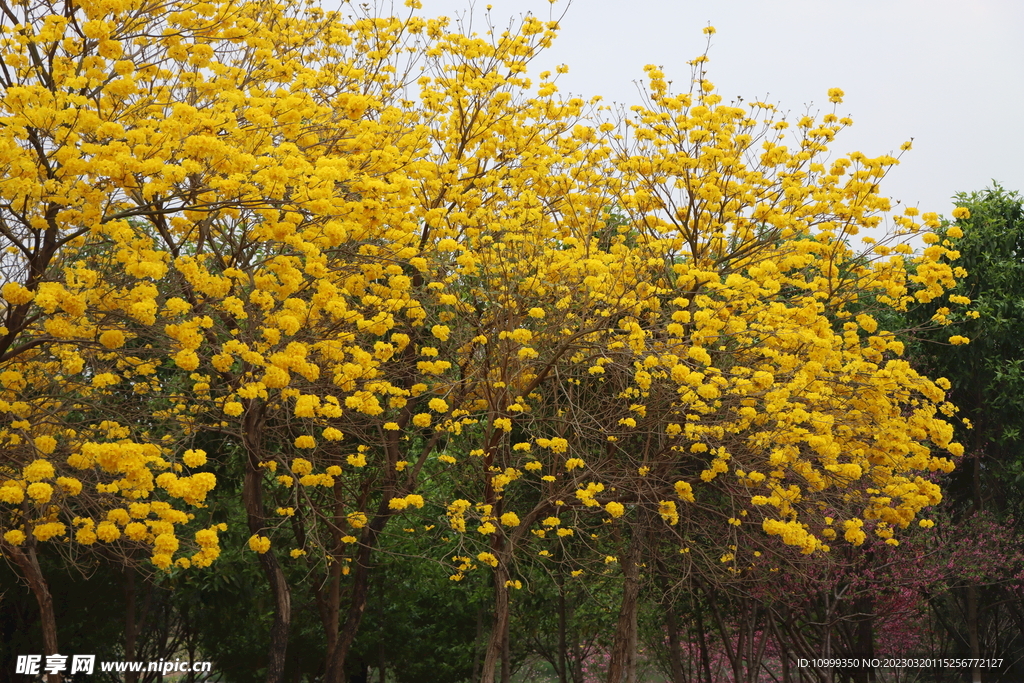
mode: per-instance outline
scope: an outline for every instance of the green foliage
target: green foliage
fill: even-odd
[[[960,319],[949,316],[951,322],[922,335],[931,343],[922,345],[916,355],[933,376],[945,376],[951,383],[950,398],[960,409],[960,416],[968,419],[973,426],[961,425],[961,437],[972,456],[989,456],[983,469],[1016,490],[1024,481],[1024,399],[1024,212],[1024,201],[1018,193],[1007,191],[995,183],[991,189],[956,195],[957,206],[970,212],[968,217],[961,216],[938,231],[939,235],[952,241],[961,255],[953,264],[967,270],[967,275],[953,291],[923,308],[927,316],[944,315],[944,308],[954,308],[949,302],[950,297],[965,296],[972,300],[971,313]],[[969,345],[950,345],[945,341],[954,334],[970,338]],[[962,480],[971,477],[970,467],[963,467],[957,477]],[[960,481],[961,497],[971,495],[961,489],[968,482]]]

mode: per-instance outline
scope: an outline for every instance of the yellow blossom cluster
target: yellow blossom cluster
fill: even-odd
[[[217,526],[194,531],[195,554],[183,553],[183,528],[211,496],[240,491],[253,550],[266,571],[281,557],[338,567],[368,549],[348,529],[373,537],[392,519],[436,503],[467,549],[456,557],[456,581],[478,561],[499,573],[495,586],[519,587],[505,572],[518,546],[597,540],[603,524],[649,523],[661,534],[678,534],[681,521],[727,499],[722,519],[757,518],[763,531],[806,553],[826,549],[822,509],[831,509],[850,544],[906,526],[942,495],[927,473],[950,470],[963,448],[954,442],[944,390],[906,361],[900,331],[885,329],[883,312],[933,300],[956,284],[955,250],[932,238],[934,215],[896,214],[877,186],[898,158],[830,155],[827,147],[850,122],[833,111],[788,123],[770,103],[725,104],[696,61],[689,91],[676,94],[663,70],[648,66],[645,102],[618,118],[596,100],[562,96],[549,73],[531,82],[525,65],[554,38],[557,25],[528,15],[515,29],[481,38],[437,18],[346,15],[296,4],[220,0],[130,5],[44,0],[24,6],[23,28],[0,31],[6,78],[0,94],[0,191],[6,272],[19,274],[0,288],[0,448],[11,455],[0,467],[0,537],[7,548],[68,537],[83,547],[133,543],[148,548],[156,567],[207,565],[218,555]],[[233,457],[239,485],[218,487],[209,463]],[[465,499],[428,501],[430,477],[451,483]],[[917,234],[928,245],[917,255],[905,240]],[[890,237],[858,239],[865,231],[886,228]]]

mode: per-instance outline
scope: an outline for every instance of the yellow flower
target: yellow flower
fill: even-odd
[[[199,467],[207,463],[207,455],[205,451],[201,449],[191,449],[185,451],[182,458],[185,464],[189,467]]]
[[[503,526],[514,527],[520,525],[520,519],[516,513],[512,512],[507,512],[502,514],[500,520]]]
[[[257,535],[252,535],[249,540],[248,543],[250,549],[255,552],[261,554],[268,552],[271,546],[271,542],[268,537]]]
[[[126,525],[124,529],[124,535],[134,541],[140,541],[144,539],[148,533],[148,529],[145,524],[138,522],[131,522]]]
[[[27,495],[31,498],[38,504],[46,503],[50,501],[53,493],[53,489],[51,485],[46,483],[37,482],[30,484],[27,488]]]
[[[51,436],[44,436],[35,437],[34,442],[36,449],[45,454],[51,454],[55,449],[57,444],[55,439]]]
[[[0,488],[0,501],[10,504],[20,504],[24,499],[24,491],[16,482],[8,481],[3,484]]]
[[[678,523],[679,518],[675,502],[671,501],[659,501],[659,514],[665,522],[673,525]]]
[[[26,304],[32,301],[34,296],[32,292],[19,283],[13,282],[8,282],[0,289],[0,293],[6,301],[15,306]]]
[[[79,495],[81,492],[83,487],[82,482],[76,479],[68,477],[57,477],[57,483],[66,494],[73,496]]]
[[[19,530],[9,530],[4,535],[4,539],[13,546],[21,545],[26,539],[25,533]]]
[[[687,502],[694,502],[694,498],[691,485],[687,482],[683,481],[677,481],[674,485],[677,495],[683,500]]]
[[[99,339],[100,343],[107,349],[114,349],[119,348],[125,344],[125,337],[122,331],[116,330],[109,330],[100,334]]]
[[[615,518],[619,518],[623,516],[625,512],[625,508],[621,503],[612,501],[606,504],[605,509],[611,517]]]
[[[22,475],[26,481],[33,482],[37,482],[46,479],[52,479],[54,476],[54,469],[51,463],[45,460],[38,459],[23,468]]]
[[[54,537],[63,536],[66,534],[66,528],[63,523],[55,522],[46,522],[48,523],[38,524],[33,528],[32,533],[39,541],[46,541]]]

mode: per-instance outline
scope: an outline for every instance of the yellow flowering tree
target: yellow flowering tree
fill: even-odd
[[[372,554],[391,519],[432,504],[464,538],[456,579],[477,562],[495,569],[495,616],[482,671],[490,683],[504,647],[517,556],[544,544],[601,540],[606,523],[616,529],[621,558],[594,553],[599,564],[621,561],[627,584],[612,672],[621,671],[635,612],[638,559],[648,539],[670,535],[693,506],[776,537],[807,554],[824,551],[838,532],[856,546],[868,531],[889,539],[940,493],[918,473],[952,466],[934,450],[956,454],[942,389],[909,368],[895,332],[880,329],[874,311],[933,299],[954,284],[947,247],[933,243],[910,267],[909,246],[853,242],[861,229],[879,227],[889,206],[876,187],[896,158],[857,155],[826,161],[827,144],[849,122],[832,114],[799,120],[791,134],[769,104],[724,105],[696,61],[691,91],[673,95],[659,69],[649,68],[649,100],[624,120],[610,119],[592,102],[559,96],[551,73],[534,86],[525,75],[530,59],[553,39],[557,24],[527,16],[516,28],[477,37],[440,19],[333,13],[285,2],[45,2],[1,8],[0,231],[5,240],[0,366],[2,549],[33,588],[43,614],[46,654],[58,652],[52,604],[36,559],[38,544],[67,539],[66,548],[117,547],[128,562],[145,550],[156,569],[210,564],[218,555],[217,526],[196,530],[187,550],[177,534],[215,488],[214,466],[236,472],[250,540],[275,605],[266,677],[274,683],[284,676],[292,608],[286,562],[312,570],[324,629],[326,680],[338,682],[366,605]],[[440,476],[467,497],[432,501],[422,482]],[[904,238],[938,225],[909,213],[891,220]]]
[[[226,2],[200,5],[35,5],[8,41],[21,84],[9,83],[4,104],[16,124],[7,130],[8,205],[23,208],[13,229],[12,281],[4,287],[10,347],[4,377],[14,411],[38,384],[25,378],[50,377],[64,392],[80,384],[95,410],[117,416],[80,431],[48,460],[58,476],[66,468],[123,474],[125,481],[88,482],[102,497],[89,517],[78,511],[75,542],[111,541],[118,533],[153,545],[157,567],[198,561],[180,555],[172,533],[136,533],[145,504],[157,516],[178,516],[151,503],[102,511],[121,495],[141,502],[156,493],[198,504],[215,483],[211,473],[182,474],[236,451],[206,452],[197,443],[222,439],[243,454],[241,492],[251,540],[274,600],[267,680],[280,680],[285,664],[292,596],[281,560],[312,561],[323,571],[328,678],[338,678],[365,604],[369,555],[384,524],[399,511],[424,505],[414,486],[432,442],[461,424],[444,397],[467,395],[476,385],[458,380],[459,354],[438,355],[460,302],[444,289],[477,268],[474,243],[494,220],[529,222],[566,185],[596,180],[571,129],[584,103],[557,101],[546,77],[535,97],[526,96],[525,64],[553,35],[553,26],[528,17],[518,30],[487,40],[448,30],[446,21],[328,14],[315,10]],[[342,576],[354,559],[347,622],[338,624]],[[43,406],[66,431],[78,404]],[[17,414],[11,428],[44,433],[42,417]],[[416,80],[405,59],[408,47],[430,67]],[[11,475],[9,489],[28,486],[40,497],[43,486]],[[279,557],[275,540],[296,542],[286,558]],[[124,406],[137,400],[139,420],[124,419]],[[22,521],[13,518],[9,542],[18,541]],[[419,87],[418,103],[403,99],[411,87]],[[580,178],[551,172],[571,165]],[[434,420],[447,426],[429,437]],[[426,445],[409,439],[426,433]],[[56,57],[38,61],[38,50]]]
[[[400,186],[381,198],[393,209],[405,201],[415,222],[402,254],[393,231],[342,255],[350,260],[339,278],[337,265],[327,271],[337,278],[337,295],[325,303],[346,315],[324,327],[308,316],[293,337],[319,340],[309,347],[323,356],[323,372],[291,373],[283,397],[294,400],[294,409],[262,414],[263,429],[289,430],[278,442],[289,446],[259,459],[262,469],[251,474],[288,499],[277,507],[289,521],[280,536],[299,542],[289,555],[324,572],[319,599],[324,606],[329,678],[339,675],[365,609],[372,553],[391,518],[425,506],[417,485],[459,459],[444,449],[481,421],[480,401],[497,375],[479,358],[494,328],[495,307],[480,287],[494,284],[480,275],[485,260],[489,268],[513,248],[528,248],[545,255],[553,229],[549,204],[569,190],[581,199],[579,210],[595,221],[601,197],[584,195],[582,188],[602,181],[586,151],[594,141],[574,137],[573,128],[583,112],[584,102],[558,100],[546,77],[535,96],[522,72],[531,56],[553,38],[553,27],[528,17],[517,29],[487,40],[431,23],[437,40],[426,52],[428,68],[418,80],[422,136],[430,142],[415,160],[394,171],[416,181],[407,197]],[[493,224],[504,223],[513,242],[494,244]],[[229,397],[223,408],[239,415],[253,404]],[[256,399],[245,386],[236,394],[242,399]],[[254,550],[265,556],[267,544],[254,540]],[[244,437],[266,451],[266,439]],[[573,254],[564,254],[557,263],[568,263]],[[287,452],[303,448],[298,460]],[[522,343],[523,330],[510,343]],[[378,307],[362,313],[367,303]]]
[[[928,238],[939,219],[910,210],[883,223],[891,203],[877,193],[878,183],[897,159],[854,154],[825,162],[829,142],[850,122],[833,113],[799,119],[792,132],[769,104],[724,105],[705,75],[700,57],[688,93],[672,94],[660,69],[648,68],[649,100],[620,125],[589,128],[607,132],[606,181],[584,206],[582,221],[561,205],[549,215],[556,228],[540,235],[523,226],[494,223],[490,234],[465,240],[477,266],[463,294],[479,314],[459,321],[483,346],[473,357],[489,374],[465,409],[479,422],[477,499],[456,501],[448,508],[452,528],[489,539],[487,550],[463,555],[496,568],[496,616],[482,678],[490,681],[502,649],[514,549],[529,538],[599,537],[604,524],[628,523],[621,558],[626,585],[608,680],[619,682],[635,642],[637,566],[652,534],[689,542],[678,530],[681,517],[713,515],[734,537],[720,564],[734,568],[758,545],[743,542],[743,533],[765,533],[806,554],[825,552],[836,542],[860,545],[869,532],[896,545],[895,534],[942,495],[927,473],[950,470],[963,448],[954,441],[943,387],[920,375],[902,357],[901,331],[880,327],[883,313],[928,301],[955,284],[949,249]],[[620,225],[601,220],[600,202],[615,199],[626,214]],[[929,246],[916,258],[906,240],[922,233]],[[835,89],[828,96],[839,105],[843,93]],[[467,514],[480,521],[467,532]]]

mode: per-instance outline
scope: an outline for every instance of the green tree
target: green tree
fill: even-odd
[[[1024,458],[1020,458],[1024,437],[1024,353],[1021,342],[1024,337],[1024,198],[995,184],[990,189],[956,195],[956,219],[939,230],[937,235],[960,253],[954,263],[963,276],[957,287],[931,302],[918,313],[941,325],[922,336],[927,342],[916,355],[934,376],[945,376],[950,382],[949,396],[967,422],[958,426],[972,463],[953,475],[952,495],[977,511],[1000,501],[1020,505],[1019,486],[1024,480]],[[950,308],[963,302],[962,296],[971,299],[971,312],[955,321]],[[970,345],[951,345],[946,342],[952,336],[968,337]]]
[[[1010,521],[1021,509],[1024,478],[1024,352],[1020,342],[1024,334],[1024,198],[994,182],[990,189],[957,195],[954,219],[935,232],[944,247],[954,247],[959,254],[954,261],[960,284],[923,307],[918,322],[939,323],[921,337],[926,341],[914,355],[927,366],[928,375],[947,377],[948,397],[960,409],[959,440],[966,446],[967,462],[949,477],[948,500],[957,526],[973,524],[980,513],[993,514],[998,521]],[[972,657],[986,656],[995,645],[985,640],[985,633],[993,628],[1000,603],[1021,614],[1018,598],[990,579],[964,580],[950,596],[961,605],[944,622],[954,638],[959,638],[960,611]],[[970,299],[970,310],[965,316],[956,317],[952,309]],[[960,337],[970,339],[969,345],[947,343]],[[974,669],[974,681],[980,681],[980,670]]]

